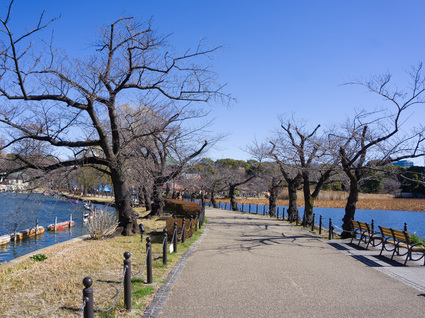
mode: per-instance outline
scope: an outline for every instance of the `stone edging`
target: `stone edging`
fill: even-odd
[[[206,235],[209,229],[209,222],[207,225],[203,233],[199,239],[191,246],[188,249],[174,267],[167,277],[164,284],[159,288],[154,298],[145,311],[142,317],[145,318],[154,318],[158,317],[168,297],[169,293],[183,270],[186,264],[188,259],[196,249]]]

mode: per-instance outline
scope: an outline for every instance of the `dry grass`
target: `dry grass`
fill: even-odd
[[[140,236],[133,236],[129,237],[118,237],[106,240],[87,240],[52,246],[39,251],[47,256],[46,261],[38,262],[25,256],[22,262],[10,267],[0,266],[0,317],[77,317],[82,305],[82,281],[84,277],[89,276],[93,279],[93,286],[95,302],[102,308],[108,308],[114,300],[120,285],[123,273],[123,253],[127,251],[131,252],[132,271],[134,275],[138,274],[142,268],[145,259],[146,241],[140,242]],[[180,248],[179,253],[168,255],[168,266],[163,266],[161,258],[153,261],[153,274],[155,283],[163,281],[180,256],[184,253],[184,249]],[[132,307],[136,309],[131,315],[125,314],[122,294],[119,298],[118,305],[112,310],[116,317],[140,315],[153,297],[152,290],[148,295],[137,300],[133,300]],[[143,220],[146,231],[161,230],[165,227],[165,220],[157,219]],[[162,248],[162,236],[154,237],[152,246],[154,256],[158,255]],[[140,215],[146,213],[139,210]],[[146,273],[140,278],[145,279]]]
[[[357,205],[357,209],[383,210],[410,211],[425,212],[425,199],[420,199],[394,198],[393,196],[385,194],[360,194]],[[314,207],[335,208],[345,208],[347,194],[342,192],[334,193],[335,194],[324,192],[314,203]],[[269,203],[267,199],[239,199],[237,203],[267,205]],[[298,205],[302,207],[304,206],[304,202],[302,192],[298,192]],[[278,200],[278,205],[284,206],[288,206],[290,200]],[[227,200],[217,200],[220,202],[229,202],[228,198]]]

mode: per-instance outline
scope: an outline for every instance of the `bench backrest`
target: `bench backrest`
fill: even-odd
[[[370,225],[368,223],[362,222],[358,221],[360,222],[358,222],[361,230],[364,231],[369,232],[370,234],[371,230]]]
[[[390,228],[379,226],[380,232],[381,230],[382,237],[393,237],[392,233]]]
[[[400,241],[405,243],[410,244],[410,238],[408,233],[404,231],[401,230],[391,229],[392,235],[394,240],[396,241]]]
[[[352,220],[352,224],[354,228],[360,229],[360,227],[359,222],[352,219],[351,222]]]

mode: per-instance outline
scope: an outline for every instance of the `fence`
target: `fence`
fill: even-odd
[[[311,226],[311,231],[318,230],[319,235],[322,235],[323,229],[328,231],[327,237],[329,240],[334,239],[335,235],[340,234],[345,231],[345,230],[337,226],[333,223],[332,218],[329,218],[329,223],[327,229],[323,227],[323,219],[322,215],[319,215],[319,222],[316,224],[317,217],[313,213],[311,225],[308,225],[304,222],[302,222],[303,227],[308,228]],[[243,204],[243,203],[238,205],[238,209],[240,205],[240,212],[246,212],[255,214],[266,215],[270,215],[267,205]],[[275,215],[276,219],[280,219],[290,221],[285,215],[285,207],[281,207],[277,206],[276,208]],[[231,203],[220,202],[216,204],[218,208],[228,210],[232,210]],[[374,231],[374,221],[372,218],[371,223],[371,227],[373,233]],[[403,230],[407,232],[407,224],[405,221]],[[210,207],[214,207],[210,201],[205,204]],[[298,219],[295,220],[296,225],[298,225]]]
[[[245,212],[256,214],[264,215],[270,215],[269,207],[265,205],[248,204],[246,205],[242,203],[240,211]],[[313,218],[311,224],[311,231],[314,231],[315,228],[318,229],[319,235],[322,235],[323,228],[322,215],[320,215],[318,224],[314,224],[316,219],[315,214],[313,214]],[[288,217],[285,217],[285,207],[281,207],[277,206],[274,214],[276,219],[280,219],[284,220],[289,221]],[[330,217],[329,221],[328,234],[328,238],[330,239],[334,238],[335,234],[335,227],[332,223],[332,219]],[[232,210],[231,204],[229,203],[220,202],[216,204],[218,208],[228,210]],[[214,207],[210,201],[205,204],[210,207]],[[308,227],[306,223],[302,221],[302,225],[306,228]],[[298,217],[295,220],[296,225],[298,225]]]
[[[155,258],[152,252],[151,236],[146,238],[146,257],[142,269],[139,274],[135,275],[132,273],[131,266],[131,255],[128,251],[123,254],[124,258],[123,265],[123,274],[118,292],[111,306],[107,309],[103,309],[98,306],[94,300],[93,281],[91,277],[85,277],[83,280],[84,289],[83,290],[83,303],[79,313],[79,317],[90,318],[94,318],[94,308],[96,307],[98,311],[104,312],[108,312],[114,308],[123,290],[124,306],[127,311],[131,311],[131,277],[140,278],[146,270],[146,284],[152,284],[153,282],[152,259],[159,259],[162,255],[163,265],[167,265],[168,243],[168,230],[165,228],[163,232],[163,239],[162,248],[159,254]],[[180,237],[178,234],[178,223],[174,221],[173,235],[171,241],[173,246],[172,251],[177,254],[177,245],[178,241],[184,242],[185,238],[185,233],[193,231],[192,226],[195,226],[195,231],[202,228],[205,218],[205,209],[203,208],[200,213],[196,215],[195,219],[191,218],[190,227],[185,230],[185,224],[184,217],[180,231]],[[196,223],[193,225],[193,220]]]

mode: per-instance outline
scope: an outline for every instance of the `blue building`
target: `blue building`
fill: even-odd
[[[411,161],[405,160],[399,160],[401,161],[394,162],[393,165],[396,166],[400,166],[406,168],[406,169],[411,167],[415,164]]]

